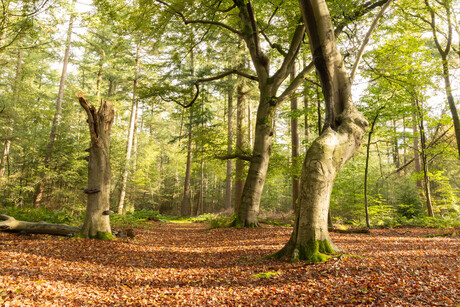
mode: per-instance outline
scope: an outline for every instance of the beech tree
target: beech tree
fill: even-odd
[[[323,93],[325,98],[326,112],[325,124],[321,135],[315,140],[307,151],[303,166],[301,181],[301,192],[295,220],[294,229],[290,239],[283,249],[276,253],[275,257],[285,257],[294,261],[303,260],[314,262],[323,262],[330,256],[326,255],[340,250],[332,242],[329,235],[327,221],[330,198],[335,177],[347,160],[352,157],[360,145],[365,133],[368,123],[362,114],[355,107],[352,100],[350,79],[345,69],[342,57],[337,48],[331,19],[327,5],[324,0],[299,0],[300,7],[307,31],[311,51],[321,83]]]

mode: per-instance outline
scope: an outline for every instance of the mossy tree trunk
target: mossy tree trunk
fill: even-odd
[[[101,100],[101,105],[98,111],[84,98],[82,92],[78,96],[80,104],[85,110],[88,116],[88,121],[91,139],[91,145],[89,149],[88,182],[88,188],[84,190],[88,195],[87,205],[85,219],[81,232],[83,236],[91,238],[104,236],[104,234],[111,234],[111,230],[108,212],[110,208],[109,200],[110,196],[110,190],[111,170],[109,154],[110,142],[110,132],[114,116],[114,110],[111,102]]]
[[[368,124],[362,114],[355,108],[351,98],[351,86],[349,77],[345,70],[343,60],[337,48],[330,16],[326,2],[322,0],[299,0],[303,18],[307,26],[307,32],[316,68],[321,82],[323,93],[325,97],[326,111],[325,125],[321,134],[312,144],[308,150],[303,165],[301,183],[301,192],[296,212],[296,218],[293,232],[290,239],[283,249],[278,252],[273,256],[280,258],[287,258],[293,261],[304,260],[312,262],[324,262],[333,253],[337,252],[338,248],[331,241],[328,230],[328,212],[331,193],[336,176],[347,160],[351,158],[358,148],[364,136]]]

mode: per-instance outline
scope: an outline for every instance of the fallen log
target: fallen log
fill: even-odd
[[[366,228],[356,229],[346,229],[328,228],[329,232],[344,233],[349,234],[356,233],[361,234],[359,233],[368,234],[370,233],[370,230]]]
[[[23,232],[35,234],[45,234],[67,236],[71,236],[75,235],[80,232],[80,227],[76,227],[63,224],[57,224],[42,222],[29,222],[17,220],[13,217],[6,215],[0,214],[0,231],[15,232]]]

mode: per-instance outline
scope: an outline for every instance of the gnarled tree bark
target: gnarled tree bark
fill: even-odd
[[[283,249],[278,252],[273,256],[280,258],[287,258],[293,261],[304,260],[312,262],[321,262],[327,260],[330,254],[339,250],[332,242],[329,235],[327,219],[330,199],[334,181],[336,176],[347,160],[351,158],[360,145],[363,138],[368,124],[364,117],[355,107],[352,101],[350,80],[345,70],[343,60],[336,46],[334,31],[326,2],[322,0],[298,0],[307,29],[311,50],[320,79],[326,105],[326,114],[325,125],[321,134],[312,144],[308,150],[304,161],[301,180],[301,192],[297,209],[294,229],[290,239]]]
[[[105,214],[109,209],[111,170],[109,155],[110,139],[110,133],[111,127],[114,117],[114,111],[112,103],[107,101],[102,100],[101,105],[98,111],[84,98],[82,93],[78,93],[79,103],[87,113],[91,140],[91,145],[89,150],[88,181],[88,188],[84,190],[88,195],[87,205],[85,219],[81,232],[83,236],[91,238],[100,237],[106,233],[111,235],[111,230],[109,216]]]

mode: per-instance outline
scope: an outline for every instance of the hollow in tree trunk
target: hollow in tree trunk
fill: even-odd
[[[109,154],[110,142],[110,132],[114,116],[114,111],[112,103],[107,101],[102,100],[101,105],[98,111],[84,98],[82,92],[78,96],[80,104],[85,110],[88,116],[88,121],[91,139],[91,145],[89,149],[88,172],[88,188],[83,191],[88,194],[85,220],[81,230],[81,234],[86,237],[93,238],[105,238],[111,235],[111,230],[108,212],[110,208],[110,190],[111,170]]]

